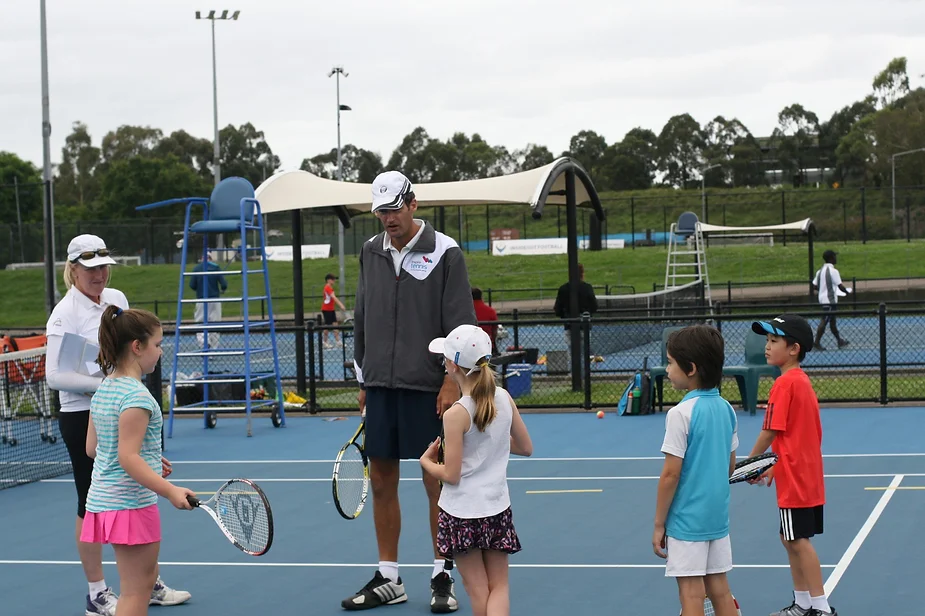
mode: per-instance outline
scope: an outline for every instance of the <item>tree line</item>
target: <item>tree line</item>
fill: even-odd
[[[770,135],[754,135],[738,118],[715,117],[702,125],[688,113],[672,116],[659,132],[636,126],[614,143],[592,130],[583,130],[571,137],[568,150],[559,155],[574,157],[587,169],[599,191],[644,190],[652,187],[699,188],[702,176],[706,187],[753,187],[785,182],[797,187],[806,184],[811,171],[829,186],[877,186],[891,182],[891,155],[925,146],[925,88],[910,89],[906,57],[897,57],[874,77],[868,95],[835,111],[827,121],[796,102],[778,113],[777,125]],[[95,146],[87,125],[75,121],[55,168],[54,196],[57,221],[136,218],[135,206],[184,195],[208,195],[212,189],[213,141],[179,130],[166,135],[158,128],[125,125],[109,132]],[[444,141],[430,136],[424,127],[417,127],[402,139],[386,161],[377,153],[349,143],[342,147],[343,180],[368,183],[383,169],[401,169],[413,182],[443,182],[495,176],[533,169],[557,158],[545,145],[531,144],[516,150],[489,143],[478,134],[456,133]],[[229,125],[220,130],[220,160],[222,176],[241,175],[257,186],[281,166],[263,132],[249,123],[237,127]],[[14,222],[17,215],[11,186],[15,178],[21,184],[40,183],[42,173],[34,164],[0,150],[0,220]],[[301,168],[325,178],[337,178],[337,150],[333,149],[302,160]],[[20,209],[24,223],[42,220],[40,190],[20,191]],[[897,163],[897,185],[925,185],[925,165]],[[149,216],[171,216],[180,213],[152,212]]]

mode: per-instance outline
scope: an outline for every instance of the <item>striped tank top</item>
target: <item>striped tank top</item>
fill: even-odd
[[[118,457],[119,419],[124,411],[130,408],[139,408],[150,412],[150,417],[140,452],[142,458],[159,476],[162,472],[161,451],[161,431],[163,423],[162,413],[159,404],[139,380],[129,377],[112,378],[108,376],[102,383],[92,398],[90,412],[97,435],[97,445],[90,490],[87,499],[86,510],[95,513],[143,508],[156,504],[158,497],[156,493],[144,487],[131,478],[120,465]]]

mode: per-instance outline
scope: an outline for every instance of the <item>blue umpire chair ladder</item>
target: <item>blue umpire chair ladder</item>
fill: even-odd
[[[215,428],[219,412],[246,412],[247,435],[252,436],[251,412],[268,410],[274,427],[286,425],[274,317],[265,247],[266,239],[261,209],[252,184],[244,178],[231,177],[223,180],[215,187],[209,199],[197,197],[176,199],[140,206],[138,211],[186,203],[173,356],[167,434],[171,438],[175,413],[203,413],[205,428]],[[197,276],[205,284],[207,276],[240,275],[242,282],[241,297],[183,298],[190,279]],[[216,302],[226,304],[241,303],[242,320],[209,322],[209,305]],[[211,270],[205,266],[210,250],[236,254],[240,271]],[[202,271],[186,271],[193,234],[201,235]],[[239,247],[210,249],[208,239],[211,234],[238,234],[240,241]],[[184,305],[204,303],[202,322],[182,323]],[[210,358],[214,360],[213,369],[224,360],[243,358],[243,370],[210,372]],[[253,385],[273,379],[275,390],[270,398],[257,399],[252,395]],[[180,360],[201,360],[199,376],[178,376]],[[181,332],[198,332],[203,336],[199,348],[183,348],[181,340]],[[267,318],[251,320],[250,303],[266,300]],[[232,345],[211,347],[209,333],[225,333],[224,340],[233,339]],[[263,289],[252,296],[249,275],[263,275]],[[253,337],[267,327],[271,344],[254,344]],[[190,225],[193,206],[203,206],[203,219]],[[259,254],[261,269],[252,269],[248,253]],[[247,246],[247,234],[258,231],[258,246]],[[183,405],[179,403],[181,392],[185,392]],[[272,366],[267,360],[272,353]]]

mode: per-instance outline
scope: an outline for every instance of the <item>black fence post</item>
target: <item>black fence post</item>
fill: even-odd
[[[317,412],[316,401],[315,352],[314,335],[314,321],[310,320],[305,323],[305,329],[298,332],[298,335],[303,336],[307,339],[308,347],[307,352],[308,360],[307,364],[308,376],[308,396],[308,409],[311,414]],[[300,387],[300,392],[304,392],[304,381]],[[304,378],[305,363],[303,363],[302,373]]]
[[[907,194],[905,203],[906,207],[906,229],[907,243],[911,242],[911,197]]]
[[[867,232],[866,209],[866,192],[864,186],[859,190],[861,190],[861,224],[862,244],[866,244],[867,240]]]
[[[590,336],[591,318],[589,313],[583,313],[581,321],[584,345],[583,343],[584,352],[583,356],[584,384],[584,408],[589,411],[592,407],[591,376],[591,353]]]
[[[843,199],[841,203],[843,211],[843,243],[847,245],[847,208],[846,204]]]
[[[786,224],[786,191],[781,191],[781,216],[782,224]],[[787,244],[787,236],[786,231],[782,231],[782,237],[783,245],[786,246]]]
[[[635,248],[635,204],[634,197],[630,197],[630,202],[631,224],[631,249],[634,250]]]
[[[885,406],[888,402],[887,361],[886,313],[886,304],[881,302],[878,309],[879,323],[880,371],[880,404]]]

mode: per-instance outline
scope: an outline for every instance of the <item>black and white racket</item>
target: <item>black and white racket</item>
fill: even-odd
[[[231,479],[221,486],[209,500],[202,501],[192,496],[186,497],[190,504],[205,511],[212,517],[223,533],[234,546],[251,556],[259,556],[267,553],[272,544],[274,532],[272,513],[268,500],[260,487],[252,481],[245,479]]]
[[[360,425],[353,436],[340,450],[336,457],[333,472],[332,485],[334,504],[339,514],[344,518],[349,520],[356,519],[364,508],[369,489],[369,474],[368,461],[365,451],[365,408]]]
[[[740,461],[736,464],[733,472],[729,479],[730,484],[740,483],[760,476],[777,463],[778,457],[776,453],[769,452]]]
[[[441,429],[439,439],[440,439],[437,459],[438,463],[442,465],[445,464],[445,433],[441,419]],[[451,559],[444,556],[444,570],[448,572],[452,570],[455,562]],[[442,490],[443,485],[442,480],[440,484]]]

